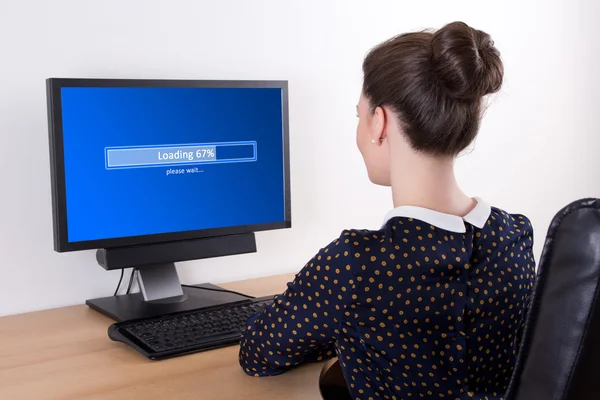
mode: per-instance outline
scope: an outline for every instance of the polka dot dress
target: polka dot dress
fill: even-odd
[[[255,376],[277,375],[303,362],[316,361],[338,356],[353,399],[502,399],[514,366],[529,295],[534,280],[533,233],[530,222],[523,215],[513,215],[492,207],[487,221],[480,229],[465,222],[465,232],[448,231],[417,219],[401,217],[391,218],[379,231],[347,230],[310,260],[272,305],[251,319],[241,341],[240,363],[246,373]]]

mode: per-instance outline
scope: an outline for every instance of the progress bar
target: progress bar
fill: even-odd
[[[105,147],[105,165],[106,169],[141,168],[180,165],[208,164],[227,163],[252,162],[257,160],[257,142],[224,142],[220,143],[187,144],[171,145],[115,147]]]

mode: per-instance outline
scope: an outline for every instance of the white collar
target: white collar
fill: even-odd
[[[491,214],[491,206],[481,199],[476,197],[474,199],[477,203],[475,207],[464,217],[444,213],[422,207],[412,206],[401,206],[393,209],[385,217],[383,225],[385,226],[389,220],[396,217],[413,218],[427,223],[442,229],[453,232],[462,233],[466,232],[465,222],[470,224],[480,229],[484,227]]]

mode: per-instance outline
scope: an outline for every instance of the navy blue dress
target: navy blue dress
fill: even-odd
[[[530,292],[534,280],[533,233],[531,224],[525,216],[509,214],[478,199],[478,204],[470,214],[462,218],[418,207],[399,207],[391,212],[380,230],[347,230],[309,261],[272,305],[250,319],[241,341],[240,363],[245,372],[254,376],[276,375],[302,363],[338,356],[353,399],[502,399],[514,366]]]

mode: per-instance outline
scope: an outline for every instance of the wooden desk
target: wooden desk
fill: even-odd
[[[260,378],[248,377],[238,365],[238,346],[233,346],[162,361],[149,361],[125,345],[111,341],[107,335],[107,328],[113,321],[83,305],[0,318],[0,400],[81,399],[171,399],[176,400],[197,399],[303,399],[320,399],[317,381],[322,364],[310,364],[275,377]],[[256,296],[279,293],[285,289],[285,283],[294,277],[288,274],[224,284],[223,287]]]

